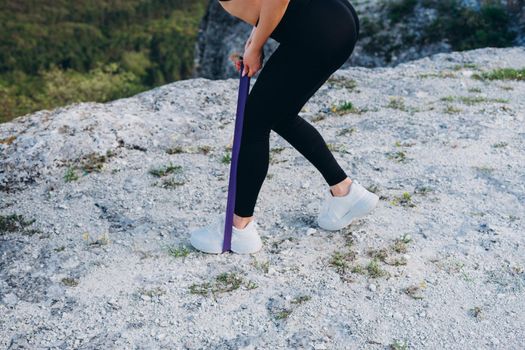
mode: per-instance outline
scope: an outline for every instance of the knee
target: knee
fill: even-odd
[[[271,126],[271,129],[275,131],[277,134],[282,135],[288,132],[289,131],[296,130],[303,119],[296,114],[292,114],[294,115],[284,116],[284,115],[280,118],[273,122]]]
[[[252,91],[248,97],[245,107],[243,123],[243,135],[247,135],[250,140],[266,140],[271,130],[271,117],[274,113],[270,96],[259,96],[259,90],[252,89]]]

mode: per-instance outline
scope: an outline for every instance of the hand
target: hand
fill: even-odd
[[[255,47],[250,43],[245,50],[243,56],[243,62],[244,68],[241,76],[246,76],[251,77],[255,75],[259,71],[262,66],[264,55],[263,48],[259,48]],[[240,61],[239,63],[239,70],[240,68]]]

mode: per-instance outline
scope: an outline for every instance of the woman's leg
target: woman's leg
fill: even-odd
[[[310,8],[310,14],[303,12],[305,21],[325,21],[316,26],[322,28],[308,28],[307,32],[314,34],[307,46],[288,42],[282,42],[265,64],[251,90],[246,103],[241,144],[238,161],[235,214],[242,217],[252,216],[258,195],[267,173],[269,164],[269,133],[273,129],[289,142],[318,169],[329,185],[333,185],[347,178],[344,171],[338,164],[319,132],[310,124],[297,115],[302,107],[335,70],[341,66],[351,54],[357,38],[352,14],[341,16],[341,11],[349,12],[348,8],[337,0],[313,0],[320,9]],[[337,18],[341,22],[338,27]]]

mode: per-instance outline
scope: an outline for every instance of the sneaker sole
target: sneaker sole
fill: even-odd
[[[319,221],[319,216],[317,221],[318,225],[323,229],[330,231],[336,231],[341,229],[351,224],[354,219],[362,217],[366,215],[372,211],[376,206],[379,200],[379,196],[372,194],[365,202],[360,211],[357,213],[350,211],[342,217],[338,223],[333,226],[328,227],[321,225]]]
[[[238,247],[232,246],[230,247],[232,252],[239,254],[252,254],[257,252],[261,250],[263,246],[262,241],[261,241],[254,247],[245,248],[247,247],[242,247],[236,248]],[[205,246],[200,244],[202,242],[198,242],[194,241],[190,238],[190,244],[196,249],[202,252],[210,254],[221,254],[222,252],[222,247],[220,251],[210,249]]]
[[[244,249],[238,249],[232,246],[230,250],[238,254],[252,254],[258,252],[262,249],[262,244],[263,243],[259,244],[254,248],[248,250]]]
[[[205,247],[194,241],[190,239],[190,242],[193,247],[199,251],[206,253],[213,254],[219,254],[222,252],[220,251],[216,251],[208,249]]]

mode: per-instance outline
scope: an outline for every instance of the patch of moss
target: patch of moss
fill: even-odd
[[[508,103],[509,101],[510,100],[499,98],[491,98],[480,96],[447,96],[441,98],[441,101],[451,102],[453,101],[457,101],[461,102],[466,105],[473,105],[481,103]]]
[[[26,220],[23,215],[14,213],[7,215],[0,215],[0,234],[8,232],[16,232],[29,233],[33,233],[37,230],[26,230],[26,227],[29,226],[36,221],[36,219]]]
[[[373,278],[378,278],[387,275],[387,272],[381,268],[378,258],[373,258],[369,263],[366,268],[369,276]]]
[[[283,309],[279,311],[274,315],[275,319],[280,320],[288,318],[292,312],[292,310],[290,309]]]
[[[329,264],[330,265],[335,267],[337,272],[343,274],[344,274],[347,269],[349,266],[349,262],[354,261],[356,256],[356,253],[352,251],[346,252],[344,253],[339,251],[335,251],[332,256],[330,261]]]
[[[327,146],[330,151],[335,152],[343,152],[343,153],[347,152],[347,150],[344,144],[341,144],[327,143]]]
[[[186,245],[182,245],[180,246],[171,246],[167,247],[167,251],[169,255],[175,257],[175,258],[182,257],[186,257],[189,255],[190,251],[190,250]]]
[[[478,67],[476,64],[472,63],[466,63],[462,64],[458,64],[453,67],[453,70],[458,71],[459,71],[466,68],[467,69],[478,69]]]
[[[404,289],[405,294],[406,294],[413,298],[414,299],[423,299],[423,296],[419,293],[423,290],[422,289],[426,288],[426,283],[424,282],[422,282],[418,285],[413,285],[408,287]]]
[[[211,293],[215,296],[215,294],[229,292],[240,288],[244,284],[247,289],[253,289],[257,287],[257,285],[251,281],[245,281],[242,276],[241,276],[235,272],[225,272],[217,275],[213,282],[204,282],[200,284],[193,284],[189,287],[190,293],[203,295],[205,296]]]
[[[407,343],[403,341],[399,340],[395,340],[390,346],[390,350],[408,350],[409,348]]]
[[[294,298],[291,302],[293,304],[301,304],[311,299],[311,296],[307,295],[302,295]]]
[[[509,143],[502,141],[500,142],[499,142],[492,144],[492,147],[495,148],[503,148],[509,145],[507,144]]]
[[[474,74],[472,77],[476,79],[483,80],[516,80],[521,81],[525,80],[525,67],[521,69],[507,68],[500,68],[487,72],[480,73],[478,74]]]
[[[360,265],[356,265],[352,267],[351,271],[352,273],[361,274],[365,274],[366,272],[366,270]]]
[[[401,97],[390,97],[389,102],[387,105],[388,108],[396,109],[404,111],[408,110],[407,109],[405,105],[404,99]]]
[[[110,242],[109,236],[106,232],[101,235],[96,239],[91,238],[89,232],[84,232],[82,236],[82,237],[86,242],[88,246],[93,247],[108,245]]]
[[[337,113],[335,114],[342,115],[351,113],[360,114],[361,110],[355,106],[352,102],[348,101],[346,101],[337,106],[332,107],[332,112]]]
[[[478,320],[483,318],[483,315],[481,307],[477,306],[469,310],[471,315]]]
[[[169,188],[171,189],[176,188],[180,186],[183,186],[186,182],[183,180],[179,180],[172,178],[163,178],[159,185],[163,188]]]
[[[412,203],[412,198],[410,193],[405,191],[401,196],[395,196],[391,202],[389,202],[393,205],[399,205],[404,206],[413,207],[416,205]]]
[[[149,172],[150,174],[155,176],[157,177],[161,177],[177,172],[181,172],[183,167],[179,165],[175,165],[170,162],[170,164],[168,165],[150,169]]]
[[[269,272],[269,268],[270,262],[269,260],[263,261],[265,262],[260,262],[254,257],[252,262],[251,265],[265,273],[267,273]]]
[[[166,148],[166,153],[171,154],[175,154],[184,153],[185,151],[185,149],[181,146],[173,146],[175,147],[171,147],[167,149]]]
[[[356,130],[355,127],[351,127],[349,128],[347,127],[342,129],[336,134],[339,136],[343,136],[348,134],[349,135],[353,134]]]
[[[102,169],[108,157],[105,155],[100,155],[95,153],[91,153],[84,156],[80,159],[80,166],[82,170],[86,173],[96,172],[100,172]]]
[[[355,89],[357,85],[356,81],[352,79],[343,77],[337,77],[331,76],[327,81],[327,83],[335,87],[342,88],[347,89],[345,90],[351,91]]]
[[[407,154],[403,151],[398,151],[394,152],[388,152],[387,154],[387,158],[390,159],[394,160],[398,162],[404,162],[407,160],[406,155]]]
[[[68,167],[63,177],[64,181],[66,182],[70,182],[78,180],[79,178],[78,174],[76,172],[75,167],[69,166],[71,167]]]
[[[454,114],[461,113],[462,111],[462,110],[458,108],[451,105],[447,105],[444,109],[443,112],[449,114]]]
[[[79,282],[76,279],[68,277],[62,278],[62,283],[67,286],[73,287],[77,286]]]
[[[232,158],[231,159],[231,155],[230,153],[226,153],[226,155],[225,153],[221,159],[221,162],[225,164],[229,164],[230,163]]]

